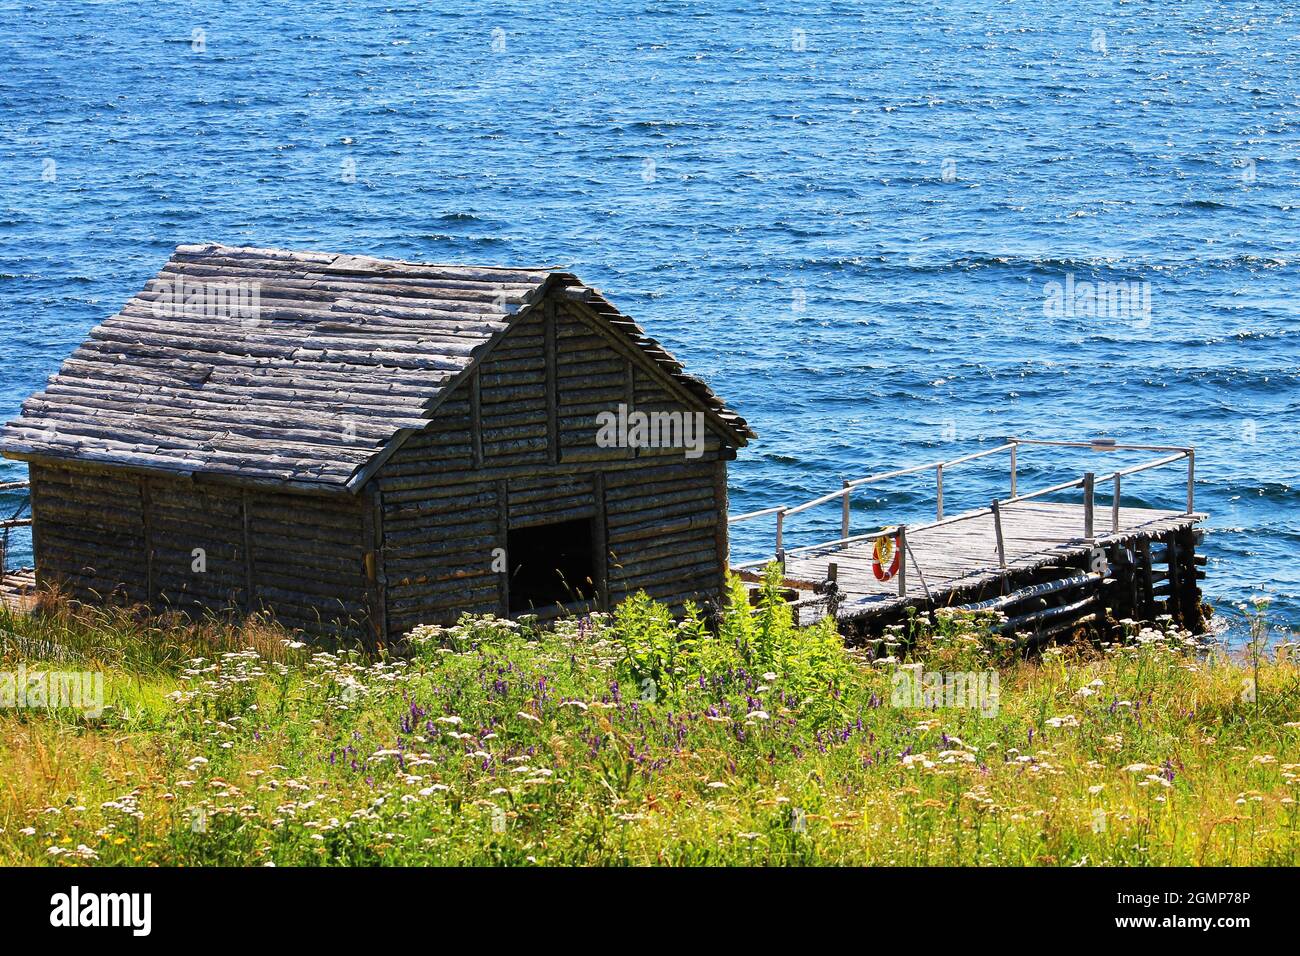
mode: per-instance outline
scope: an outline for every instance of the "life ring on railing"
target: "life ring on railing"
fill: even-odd
[[[872,569],[875,577],[882,581],[889,581],[899,572],[901,560],[901,552],[900,543],[896,536],[885,535],[876,539],[873,551]]]

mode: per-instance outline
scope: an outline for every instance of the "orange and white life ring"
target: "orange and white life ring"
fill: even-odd
[[[878,580],[887,581],[893,578],[899,571],[901,560],[901,551],[899,539],[893,536],[883,536],[876,539],[873,554],[872,568],[874,575]]]

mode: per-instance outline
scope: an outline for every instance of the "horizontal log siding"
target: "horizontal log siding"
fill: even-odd
[[[620,403],[628,403],[630,398],[630,362],[609,344],[606,339],[564,308],[556,310],[556,330],[559,454],[560,461],[611,461],[629,458],[627,448],[599,448],[596,443],[597,429],[596,416],[602,412],[616,412]]]
[[[43,586],[57,585],[72,596],[84,600],[111,600],[133,603],[147,600],[147,569],[145,559],[144,521],[139,479],[122,477],[106,472],[33,463],[30,467],[31,497],[38,582]]]
[[[311,498],[292,494],[251,492],[246,497],[254,583],[253,607],[270,611],[279,622],[316,633],[364,633],[368,616],[365,567],[366,539],[363,509],[369,504],[365,497]]]
[[[593,475],[588,473],[542,475],[532,478],[514,478],[509,480],[509,527],[519,528],[590,517],[595,514],[596,504],[593,486]]]
[[[485,468],[498,463],[521,464],[548,464],[546,365],[543,317],[538,316],[520,322],[480,365],[478,372],[480,387],[481,439]]]
[[[387,581],[388,636],[395,640],[418,624],[449,624],[463,613],[504,613],[501,573],[492,571],[493,548],[505,548],[504,530],[594,516],[607,536],[608,590],[615,601],[641,588],[679,608],[684,600],[717,596],[721,576],[716,472],[721,445],[711,430],[702,459],[686,460],[681,449],[650,449],[638,460],[627,448],[597,448],[596,414],[645,401],[648,410],[686,411],[649,369],[637,368],[608,341],[560,304],[555,309],[555,412],[559,449],[549,446],[546,327],[543,315],[523,321],[500,341],[470,379],[464,380],[434,412],[429,426],[399,447],[371,480],[383,501],[383,565]],[[605,475],[606,516],[598,515],[597,471]],[[472,414],[477,406],[481,424],[476,442]],[[476,447],[483,463],[475,468]]]
[[[715,480],[716,462],[707,456],[702,460],[652,464],[642,460],[639,467],[610,471],[605,476],[606,537],[610,553],[609,588],[611,601],[616,602],[642,588],[650,595],[678,609],[687,600],[699,601],[718,597],[721,578],[717,540],[717,526],[724,519],[716,499]]]
[[[152,605],[186,610],[207,609],[218,611],[243,609],[247,603],[245,550],[243,540],[243,499],[238,489],[206,488],[178,480],[145,478],[148,506],[148,539],[152,553]],[[195,549],[202,549],[205,571],[195,571]]]
[[[386,606],[389,638],[396,639],[420,623],[451,624],[464,612],[497,613],[500,609],[499,575],[492,571],[492,549],[506,543],[499,539],[499,508],[496,482],[489,481],[456,482],[452,477],[437,483],[432,479],[419,488],[383,490],[383,561],[388,584]]]
[[[202,485],[167,476],[125,477],[113,470],[67,469],[33,463],[31,470],[39,577],[43,584],[57,581],[76,598],[146,603],[158,610],[241,612],[248,609],[268,611],[282,624],[325,636],[361,630],[367,617],[361,501],[351,497],[333,498]],[[245,501],[253,567],[254,595],[247,594],[249,575],[245,545]],[[195,549],[204,551],[206,571],[194,571]]]
[[[124,476],[119,472],[31,464],[32,514],[35,518],[36,564],[42,583],[56,582],[83,601],[104,598],[148,604],[156,609],[241,611],[250,607],[247,591],[248,570],[244,536],[244,501],[248,501],[248,527],[253,561],[253,609],[270,611],[279,622],[314,633],[336,633],[342,619],[365,621],[365,573],[359,500],[285,493],[247,492],[163,476]],[[204,550],[205,571],[194,571],[195,549]]]
[[[666,388],[647,372],[637,369],[634,379],[634,410],[651,414],[658,412],[697,414],[685,411],[683,405]],[[723,445],[718,433],[705,422],[702,413],[698,413],[700,418],[692,423],[692,447],[702,447],[705,451],[717,453]],[[680,447],[662,447],[658,448],[641,448],[637,450],[637,457],[681,457],[684,449]],[[697,439],[702,429],[704,442],[700,445]],[[675,437],[684,438],[684,434]]]
[[[467,384],[461,386],[438,407],[435,427],[425,429],[410,437],[385,464],[380,472],[389,479],[407,476],[419,477],[431,474],[467,473],[473,466],[473,445],[470,388]]]

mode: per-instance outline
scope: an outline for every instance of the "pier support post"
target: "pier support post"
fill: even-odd
[[[1179,608],[1179,613],[1183,626],[1193,633],[1200,633],[1205,629],[1200,604],[1201,593],[1197,581],[1197,572],[1195,550],[1195,534],[1192,528],[1175,532],[1170,541],[1177,541],[1178,574],[1179,586],[1176,592],[1171,591],[1171,597],[1175,597]]]
[[[1167,579],[1168,596],[1167,601],[1168,612],[1176,624],[1185,626],[1183,600],[1183,591],[1184,587],[1182,562],[1177,534],[1172,532],[1167,536],[1166,549]]]
[[[1109,609],[1113,618],[1118,621],[1126,618],[1137,619],[1137,595],[1134,554],[1121,542],[1115,542],[1109,550],[1108,559],[1110,570],[1108,592],[1110,596]]]
[[[1137,605],[1138,614],[1136,618],[1140,620],[1152,620],[1155,616],[1155,605],[1154,586],[1150,540],[1144,537],[1137,544],[1137,557],[1138,565],[1135,570],[1135,574],[1138,580],[1140,595]]]

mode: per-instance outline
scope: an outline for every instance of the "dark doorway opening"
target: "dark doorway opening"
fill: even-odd
[[[594,599],[596,592],[592,518],[585,518],[545,525],[509,530],[507,536],[507,558],[509,566],[509,609],[511,613],[521,613],[533,609]]]

